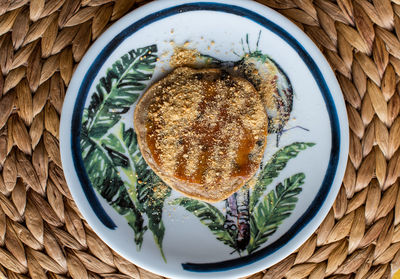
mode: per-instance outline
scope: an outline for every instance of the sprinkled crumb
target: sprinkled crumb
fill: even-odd
[[[176,47],[172,56],[170,60],[170,66],[174,68],[182,66],[191,66],[195,64],[198,58],[199,60],[200,54],[197,50],[184,48],[185,47]]]
[[[177,189],[191,196],[204,197],[211,199],[224,199],[228,192],[237,189],[237,184],[232,185],[233,178],[241,178],[243,185],[257,170],[262,158],[266,142],[267,126],[267,117],[259,95],[251,84],[243,79],[233,77],[226,72],[215,69],[194,70],[186,67],[181,67],[176,69],[164,79],[153,86],[157,93],[148,107],[147,118],[147,141],[151,154],[163,173],[167,175],[174,181],[180,181],[186,183],[184,188]],[[196,50],[181,49],[174,52],[171,61],[171,66],[192,62],[199,56]]]

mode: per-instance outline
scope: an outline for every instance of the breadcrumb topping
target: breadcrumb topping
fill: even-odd
[[[251,84],[243,79],[235,78],[222,70],[214,69],[194,70],[185,66],[177,69],[155,85],[156,96],[148,107],[146,129],[147,127],[147,142],[152,155],[155,161],[163,170],[167,174],[184,181],[197,184],[206,191],[220,187],[223,189],[223,183],[234,177],[250,178],[257,169],[262,158],[266,140],[267,128],[267,117],[260,96]]]

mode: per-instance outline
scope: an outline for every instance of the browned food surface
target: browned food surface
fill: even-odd
[[[137,105],[135,112],[135,126],[141,151],[145,159],[155,172],[171,187],[188,196],[202,200],[216,202],[226,198],[246,183],[257,171],[263,155],[266,143],[268,120],[260,96],[251,84],[242,78],[234,77],[218,69],[207,69],[197,70],[186,67],[180,67],[155,84],[146,92]]]

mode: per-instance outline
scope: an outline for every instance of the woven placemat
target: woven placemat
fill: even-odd
[[[99,0],[2,0],[0,4],[0,119],[0,207],[0,278],[161,278],[131,264],[115,253],[96,236],[83,219],[71,197],[61,167],[58,138],[60,113],[66,89],[76,66],[92,42],[112,23],[131,10],[149,1],[119,0],[115,1]],[[400,266],[400,194],[398,182],[400,171],[400,101],[398,83],[400,75],[400,0],[337,0],[263,0],[259,2],[275,9],[292,20],[312,38],[326,56],[337,76],[345,97],[350,126],[350,154],[344,181],[334,206],[318,230],[301,248],[278,264],[250,278],[370,278],[389,278]]]

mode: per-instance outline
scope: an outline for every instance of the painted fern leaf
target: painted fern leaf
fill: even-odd
[[[140,92],[146,88],[148,82],[152,77],[157,59],[156,53],[157,49],[157,45],[151,45],[146,47],[135,49],[130,51],[114,63],[111,68],[107,69],[105,77],[102,77],[96,87],[96,91],[93,95],[87,113],[87,127],[86,131],[89,137],[94,138],[100,138],[121,119],[121,115],[127,112],[131,107],[134,102],[138,99]]]
[[[147,215],[148,219],[148,227],[153,234],[154,240],[159,248],[164,261],[166,260],[162,247],[163,238],[165,233],[165,227],[162,220],[163,208],[165,199],[169,197],[171,193],[171,188],[164,183],[151,169],[144,160],[140,153],[135,155],[134,162],[138,183],[136,187],[137,198],[139,202],[141,211]]]
[[[295,158],[301,151],[306,149],[306,148],[314,146],[316,144],[312,143],[296,142],[284,147],[276,152],[269,161],[260,172],[258,179],[253,189],[252,193],[250,197],[250,212],[252,212],[267,188],[267,187],[279,174],[285,167],[289,160]]]
[[[111,128],[117,124],[123,113],[127,112],[138,98],[140,93],[146,86],[153,74],[157,57],[157,45],[153,45],[142,48],[131,50],[114,63],[107,71],[105,76],[101,78],[91,99],[89,107],[83,111],[81,138],[81,148],[83,161],[88,175],[93,186],[108,203],[120,214],[124,216],[135,233],[135,241],[139,250],[143,240],[143,235],[147,229],[140,211],[140,205],[136,198],[132,198],[129,190],[137,183],[132,168],[132,160],[128,155],[128,147],[130,143],[126,143],[127,138],[108,133]],[[121,175],[122,171],[129,177],[129,181],[124,181]]]
[[[284,180],[283,184],[281,183],[276,186],[275,190],[272,190],[256,207],[251,217],[250,234],[250,241],[247,247],[247,250],[249,254],[260,247],[265,242],[266,242],[269,236],[276,232],[280,224],[282,224],[283,220],[290,216],[290,215],[294,209],[298,199],[297,196],[302,191],[301,187],[304,183],[305,176],[304,173],[298,173]]]
[[[211,232],[215,235],[218,240],[231,247],[236,250],[236,244],[233,237],[230,234],[228,230],[226,230],[224,226],[225,222],[225,218],[221,212],[215,207],[208,203],[188,198],[182,197],[174,200],[169,203],[172,205],[178,205],[184,207],[187,211],[191,213],[198,218],[199,218],[200,222],[209,228]]]
[[[143,240],[143,235],[148,227],[143,226],[143,218],[141,214],[130,198],[129,195],[119,174],[119,168],[125,164],[121,163],[115,164],[117,161],[107,150],[106,146],[89,138],[84,133],[81,137],[81,147],[83,160],[85,167],[87,173],[93,186],[96,190],[120,215],[124,216],[135,233],[135,242],[139,250]]]
[[[128,195],[125,194],[118,197],[118,202],[113,207],[118,213],[124,216],[128,223],[130,227],[134,230],[135,238],[135,242],[137,246],[137,250],[140,251],[143,241],[144,235],[148,228],[147,226],[144,226],[144,221],[142,215],[136,207],[131,204],[132,203]],[[119,204],[124,205],[123,203],[131,205],[129,206],[119,207],[118,203]]]
[[[125,129],[125,125],[122,123],[118,134],[109,134],[104,141],[107,145],[112,147],[112,151],[108,151],[113,156],[114,164],[119,164],[122,168],[122,170],[129,179],[125,182],[125,187],[131,199],[141,213],[146,214],[148,218],[148,227],[153,234],[156,243],[164,260],[166,261],[165,256],[163,252],[162,245],[165,229],[162,219],[163,208],[165,199],[170,195],[171,190],[150,168],[142,157],[138,147],[136,135],[133,129]]]

